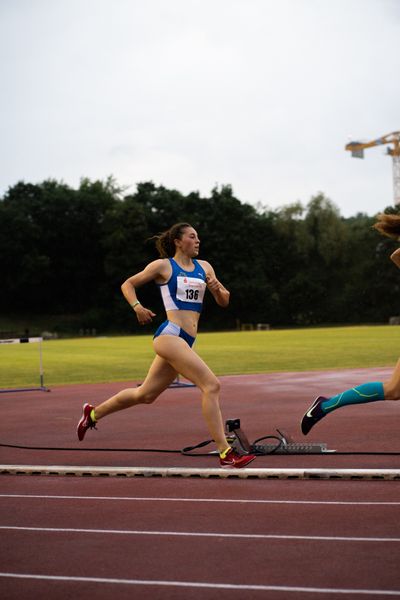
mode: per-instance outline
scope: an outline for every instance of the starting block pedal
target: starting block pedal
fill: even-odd
[[[336,451],[328,449],[326,443],[316,443],[296,442],[287,434],[277,429],[277,435],[270,435],[260,438],[251,444],[240,426],[240,419],[231,419],[226,421],[226,433],[227,439],[231,446],[240,454],[254,453],[258,455],[277,454],[320,454],[333,453]],[[259,443],[264,439],[275,440],[272,442],[268,442],[263,444]]]

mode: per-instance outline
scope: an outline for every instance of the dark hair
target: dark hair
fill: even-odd
[[[400,215],[388,214],[382,213],[377,215],[378,221],[372,226],[382,234],[388,237],[398,240],[400,236]]]
[[[176,223],[166,231],[150,239],[156,239],[156,247],[159,253],[161,258],[173,257],[176,252],[176,247],[174,241],[176,239],[181,239],[183,234],[186,229],[192,227],[189,223]]]

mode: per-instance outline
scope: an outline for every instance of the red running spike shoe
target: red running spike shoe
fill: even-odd
[[[257,457],[252,454],[243,455],[239,455],[232,447],[228,452],[224,458],[220,458],[220,466],[223,468],[241,468],[245,467]]]
[[[91,429],[96,428],[96,421],[93,421],[90,415],[91,411],[95,408],[91,405],[86,402],[83,406],[82,416],[79,422],[77,428],[77,432],[78,438],[81,442],[84,437],[86,432],[89,428]]]

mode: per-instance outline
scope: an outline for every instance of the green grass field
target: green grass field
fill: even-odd
[[[356,327],[322,328],[250,332],[204,333],[199,335],[195,348],[217,375],[295,371],[367,367],[394,366],[399,356],[400,342],[400,326],[360,326]],[[133,336],[129,337],[88,338],[45,341],[43,345],[44,385],[51,386],[62,384],[120,381],[140,381],[145,375],[154,355],[150,336]],[[38,344],[0,345],[0,389],[35,385],[39,384],[39,359]]]

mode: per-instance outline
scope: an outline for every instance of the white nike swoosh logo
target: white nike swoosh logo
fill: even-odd
[[[314,414],[313,416],[312,411],[316,408],[317,404],[318,403],[314,402],[311,408],[307,411],[306,416],[310,418],[314,418]]]

